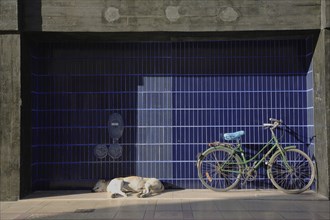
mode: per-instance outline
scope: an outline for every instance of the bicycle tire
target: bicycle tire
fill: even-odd
[[[229,190],[235,187],[239,182],[241,177],[242,169],[240,165],[241,161],[240,157],[232,152],[232,150],[224,148],[215,148],[208,151],[197,161],[198,176],[200,180],[205,187],[214,191],[218,191],[220,192]],[[228,172],[232,170],[234,172]]]
[[[302,151],[298,149],[289,149],[285,151],[285,155],[287,159],[288,163],[292,168],[291,170],[286,167],[282,159],[283,157],[280,151],[276,152],[270,159],[268,169],[267,168],[269,178],[274,186],[278,189],[286,193],[295,194],[301,193],[309,189],[313,182],[315,177],[315,168],[312,161],[308,155]]]

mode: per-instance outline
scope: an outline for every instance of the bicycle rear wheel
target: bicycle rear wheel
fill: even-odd
[[[268,170],[269,177],[273,185],[278,189],[283,191],[287,193],[300,193],[310,188],[314,180],[315,176],[315,169],[312,161],[308,155],[302,151],[298,149],[289,149],[285,151],[285,156],[287,161],[288,167],[284,162],[281,152],[277,152],[270,158]]]
[[[227,191],[235,187],[238,183],[240,179],[241,175],[241,166],[239,165],[241,161],[240,157],[237,155],[232,153],[231,149],[220,148],[222,149],[215,149],[211,150],[204,154],[197,162],[198,176],[203,185],[207,188],[216,191]]]

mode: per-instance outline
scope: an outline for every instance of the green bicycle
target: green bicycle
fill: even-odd
[[[275,134],[274,130],[282,124],[282,120],[273,119],[271,118],[269,123],[262,125],[266,128],[269,128],[272,136],[268,143],[263,146],[260,151],[249,159],[246,158],[239,139],[244,135],[244,131],[240,131],[233,133],[228,133],[224,134],[224,140],[231,141],[237,140],[237,144],[233,144],[216,142],[209,144],[210,147],[198,156],[197,166],[199,179],[206,188],[216,191],[226,191],[235,188],[242,178],[245,182],[254,180],[257,174],[256,169],[262,164],[267,164],[267,176],[276,188],[287,193],[300,193],[310,188],[315,178],[315,168],[313,163],[308,155],[294,146],[290,146],[283,148],[279,143],[278,139]],[[264,152],[261,159],[256,160],[257,156]],[[253,165],[249,166],[252,162],[253,160]]]

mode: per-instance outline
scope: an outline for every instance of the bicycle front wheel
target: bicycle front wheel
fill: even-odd
[[[285,161],[281,152],[275,153],[270,160],[268,170],[269,177],[273,185],[278,189],[283,191],[287,193],[300,193],[310,188],[314,180],[315,176],[315,169],[312,161],[308,155],[302,151],[298,149],[289,149],[284,152],[287,163]]]
[[[203,155],[202,159],[199,159],[197,165],[198,172],[198,176],[203,185],[207,188],[216,191],[227,191],[235,187],[238,183],[240,179],[241,175],[241,165],[240,167],[241,160],[239,156],[235,154],[229,149],[222,148],[220,149],[215,149],[211,150]]]

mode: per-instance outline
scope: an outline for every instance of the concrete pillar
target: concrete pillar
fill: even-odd
[[[19,198],[20,186],[20,102],[21,104],[20,94],[20,35],[16,34],[0,34],[0,114],[0,156],[1,160],[0,165],[1,169],[0,182],[0,201],[12,200],[16,200]]]
[[[15,200],[19,199],[20,187],[20,101],[20,91],[21,87],[20,82],[20,36],[18,32],[18,0],[1,0],[0,3],[0,201]]]
[[[317,166],[318,174],[317,183],[318,181],[318,187],[317,192],[325,196],[330,197],[330,187],[329,183],[330,181],[329,174],[330,163],[329,159],[330,155],[330,129],[329,125],[330,121],[330,87],[329,83],[330,79],[330,66],[328,61],[330,60],[330,45],[329,30],[322,29],[316,44],[313,63],[314,67],[314,103],[315,109],[314,113],[315,123],[315,133],[316,137],[315,142],[315,154]]]
[[[324,192],[320,190],[320,194],[321,193],[329,198],[330,198],[330,62],[329,64],[330,58],[330,30],[328,29],[324,29],[323,32],[324,32],[325,54],[324,64],[325,70],[325,78],[326,86],[325,90],[326,94],[325,98],[326,100],[326,106],[325,104],[326,110],[326,123],[327,127],[326,132],[326,136],[327,144],[325,148],[327,148],[325,152],[327,152],[327,161],[325,165],[326,166],[328,166],[324,168],[327,170],[323,171],[328,175],[326,177],[329,179],[325,180]]]
[[[315,132],[316,136],[315,143],[315,155],[317,164],[318,176],[318,193],[330,198],[330,125],[330,84],[329,86],[330,78],[330,29],[329,31],[330,23],[330,1],[326,0],[321,0],[321,20],[320,33],[316,44],[313,62],[314,68],[314,99],[315,113],[314,111],[315,119]]]

